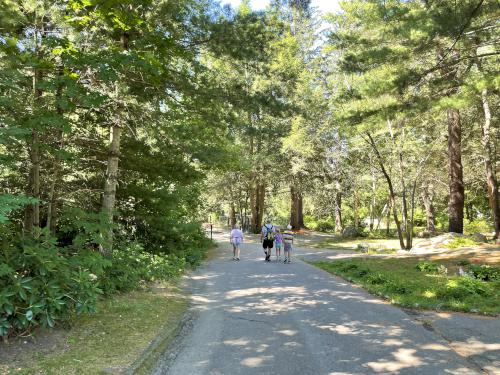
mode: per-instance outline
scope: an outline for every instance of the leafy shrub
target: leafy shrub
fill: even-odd
[[[448,281],[445,287],[438,290],[437,294],[439,297],[460,299],[475,294],[483,296],[488,296],[492,294],[492,289],[488,284],[478,280],[468,277],[459,277],[461,278],[452,279]]]
[[[382,273],[375,273],[367,276],[366,281],[371,284],[375,285],[379,285],[386,284],[390,283],[390,280]]]
[[[39,239],[25,239],[21,240],[12,236],[5,241],[0,256],[0,336],[6,336],[16,332],[28,331],[36,326],[53,327],[57,321],[68,320],[73,313],[86,313],[95,311],[97,297],[102,292],[95,281],[95,276],[79,262],[78,254],[70,261],[55,246],[57,240],[43,230]]]
[[[143,281],[166,280],[180,275],[186,266],[186,257],[169,254],[149,254],[137,243],[117,244],[112,258],[105,258],[96,250],[92,240],[93,226],[73,232],[65,240],[66,246],[61,246],[60,239],[55,238],[47,230],[42,230],[38,238],[16,236],[9,226],[0,224],[0,242],[3,246],[0,250],[0,336],[7,336],[23,332],[28,332],[37,326],[52,327],[58,322],[67,321],[76,314],[95,312],[97,299],[103,293],[108,295],[118,291],[137,289]],[[202,249],[197,249],[195,253],[197,258],[201,257]],[[193,254],[185,250],[186,256]]]
[[[145,252],[141,246],[135,242],[126,246],[124,246],[114,251],[111,265],[102,276],[99,281],[105,294],[109,294],[137,289],[142,281],[156,281],[167,280],[171,278],[179,276],[185,268],[186,262],[184,259],[171,254],[167,255],[162,254],[156,255]]]
[[[423,262],[419,262],[416,266],[416,269],[422,272],[434,273],[438,272],[440,265],[436,263],[432,262],[424,261]]]
[[[494,229],[490,222],[484,219],[475,219],[477,220],[469,221],[470,220],[465,220],[464,225],[464,233],[472,234],[473,233],[485,233],[492,232]]]
[[[462,247],[475,246],[478,244],[474,239],[467,237],[458,237],[456,238],[455,238],[445,245],[444,246],[451,249],[454,249]]]
[[[305,223],[306,227],[316,231],[323,232],[331,232],[335,230],[335,223],[333,219],[332,218],[324,219],[317,219],[311,216],[306,216],[305,219]]]
[[[493,281],[500,280],[500,267],[493,267],[486,265],[470,265],[468,268],[469,273],[471,273],[473,277],[479,280],[486,281]]]
[[[471,264],[471,262],[469,260],[465,259],[461,259],[456,262],[456,264],[459,266],[467,266]]]
[[[386,287],[389,291],[399,294],[407,294],[411,293],[412,290],[411,287],[404,285],[400,283],[394,282],[389,282]]]

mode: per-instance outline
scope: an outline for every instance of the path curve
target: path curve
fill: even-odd
[[[177,349],[166,354],[153,374],[197,375],[206,374],[291,374],[310,375],[405,374],[481,374],[451,349],[445,341],[399,309],[368,294],[363,290],[297,259],[291,264],[263,262],[262,250],[257,242],[243,244],[241,262],[232,261],[227,237],[222,235],[215,258],[189,276],[194,319],[191,328],[177,344]]]

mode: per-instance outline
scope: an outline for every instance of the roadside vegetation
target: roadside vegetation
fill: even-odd
[[[258,233],[266,215],[276,224],[334,232],[346,238],[398,238],[385,251],[414,248],[414,237],[430,237],[445,232],[487,234],[487,240],[500,242],[500,207],[498,203],[498,112],[500,108],[498,69],[498,1],[403,1],[357,0],[340,2],[338,14],[322,14],[308,1],[270,0],[266,9],[255,11],[248,0],[233,8],[215,0],[18,0],[0,0],[0,337],[4,340],[36,334],[37,329],[62,327],[99,313],[99,305],[121,293],[133,291],[147,283],[173,280],[187,268],[198,265],[210,244],[201,228],[203,222],[219,220]],[[461,238],[449,246],[468,246],[468,240]],[[375,244],[366,251],[377,252]]]
[[[398,306],[410,308],[470,312],[491,315],[496,315],[500,313],[500,267],[496,264],[472,264],[469,260],[456,258],[438,259],[433,261],[423,258],[414,258],[362,259],[358,258],[332,262],[315,262],[314,265],[361,286],[371,293],[381,297]]]
[[[153,289],[143,289],[114,296],[108,299],[100,301],[96,304],[97,313],[83,316],[71,322],[71,329],[58,328],[53,331],[40,331],[35,338],[14,338],[11,346],[2,348],[0,355],[0,373],[25,374],[52,374],[56,375],[116,373],[125,370],[141,357],[144,350],[159,333],[167,335],[176,328],[187,307],[187,301],[171,286],[161,287],[157,286]]]

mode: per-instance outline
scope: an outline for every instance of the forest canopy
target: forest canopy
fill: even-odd
[[[410,250],[414,235],[431,236],[441,232],[481,232],[498,242],[500,223],[498,194],[499,104],[499,10],[497,1],[400,1],[356,0],[342,2],[339,13],[323,15],[307,1],[272,0],[265,10],[254,11],[247,0],[235,9],[209,0],[52,0],[0,0],[0,315],[0,337],[28,331],[39,325],[52,326],[74,314],[94,311],[98,296],[136,288],[142,280],[159,280],[177,276],[188,265],[198,265],[209,243],[201,224],[212,218],[258,233],[265,217],[278,224],[355,236],[378,233],[399,238],[400,248]]]

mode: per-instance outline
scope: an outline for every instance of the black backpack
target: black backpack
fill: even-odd
[[[271,225],[270,229],[267,225],[264,225],[265,229],[266,227],[266,232],[265,239],[267,240],[274,241],[274,226]]]

